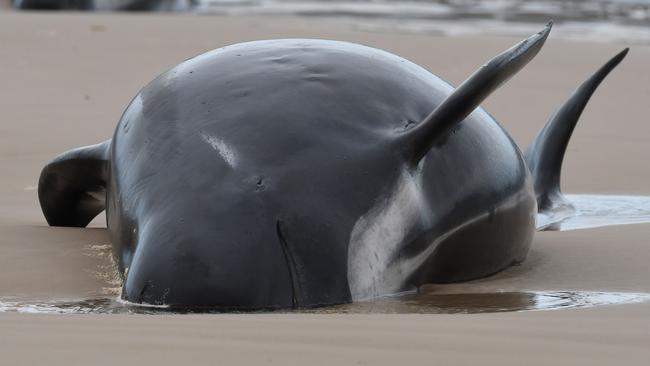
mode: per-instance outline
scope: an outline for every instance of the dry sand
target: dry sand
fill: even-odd
[[[505,38],[445,38],[423,35],[360,32],[332,21],[276,18],[269,19],[155,15],[23,14],[0,12],[0,168],[0,296],[28,299],[87,298],[102,294],[111,284],[93,273],[103,260],[91,251],[109,242],[100,217],[91,229],[48,228],[39,209],[35,188],[41,167],[55,155],[72,147],[98,142],[110,137],[123,108],[142,86],[158,74],[188,57],[222,45],[247,40],[284,37],[328,38],[364,43],[394,52],[423,65],[456,85],[479,65],[517,40]],[[650,357],[650,303],[569,310],[471,315],[313,315],[309,314],[223,315],[50,315],[0,314],[0,365],[151,364],[398,364],[586,364],[643,363]],[[586,110],[568,151],[563,177],[565,192],[650,194],[650,176],[648,169],[650,126],[650,47],[634,46],[628,58],[601,87]],[[650,292],[650,224],[567,232],[538,233],[528,262],[495,276],[464,284],[437,286],[437,290],[449,292],[572,290]],[[538,57],[506,86],[494,94],[484,105],[523,147],[576,85],[625,45],[562,42],[551,38]]]

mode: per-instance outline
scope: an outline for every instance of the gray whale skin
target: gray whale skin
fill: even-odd
[[[153,80],[129,103],[110,141],[65,152],[43,167],[37,194],[49,225],[83,227],[105,209],[115,259],[123,279],[122,299],[135,303],[166,305],[175,308],[238,310],[303,308],[362,300],[412,290],[426,283],[446,283],[486,277],[525,259],[535,232],[544,229],[573,209],[560,193],[559,180],[562,157],[579,116],[596,87],[627,53],[624,49],[582,84],[549,120],[524,155],[496,120],[478,106],[488,95],[527,64],[539,52],[551,29],[551,25],[487,62],[456,89],[408,60],[380,50],[346,42],[295,39],[258,41],[227,46],[187,60]]]

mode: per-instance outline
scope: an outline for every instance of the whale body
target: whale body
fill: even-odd
[[[479,104],[537,54],[552,27],[548,27],[494,58],[456,88],[408,60],[374,48],[337,41],[293,39],[248,42],[221,48],[187,60],[156,78],[135,97],[124,112],[112,138],[99,144],[71,150],[57,157],[42,170],[38,193],[43,212],[50,225],[83,227],[105,209],[115,259],[124,281],[122,296],[127,301],[176,307],[244,310],[300,308],[357,301],[411,290],[427,283],[449,283],[488,276],[525,259],[535,232],[553,223],[554,213],[572,211],[559,189],[559,173],[566,144],[582,109],[598,84],[626,55],[625,49],[585,82],[550,120],[524,155],[507,133]]]

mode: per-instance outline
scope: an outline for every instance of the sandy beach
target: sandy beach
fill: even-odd
[[[0,297],[26,300],[94,298],[112,292],[116,283],[96,273],[106,264],[105,249],[109,243],[102,214],[86,229],[48,228],[39,208],[36,187],[40,170],[52,157],[71,148],[109,139],[124,108],[141,87],[165,70],[190,57],[217,47],[248,40],[276,38],[323,38],[350,41],[385,49],[418,63],[455,85],[494,55],[518,40],[512,38],[442,37],[431,35],[360,31],[332,20],[144,14],[70,14],[20,13],[0,9],[0,166],[4,170],[0,185]],[[551,364],[598,365],[642,363],[650,357],[650,302],[582,309],[465,315],[385,314],[354,315],[342,314],[148,315],[56,315],[0,313],[0,364],[14,365],[139,364],[171,365],[182,362],[196,364],[423,364],[546,365]],[[629,55],[596,92],[581,119],[568,150],[562,174],[564,192],[650,195],[650,172],[648,168],[650,128],[650,46],[633,46]],[[457,293],[544,291],[650,292],[650,224],[537,234],[528,261],[491,277],[462,284],[433,286],[436,292]],[[524,150],[548,117],[582,81],[626,44],[567,42],[551,38],[534,61],[483,105],[509,132]]]

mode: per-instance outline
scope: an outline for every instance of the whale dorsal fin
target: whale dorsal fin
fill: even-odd
[[[552,26],[550,21],[542,31],[520,42],[497,56],[481,67],[466,80],[417,126],[406,132],[400,138],[399,145],[405,150],[407,159],[415,165],[426,155],[437,139],[443,137],[455,126],[462,121],[479,106],[481,102],[495,90],[525,66],[539,51],[547,38]]]
[[[111,139],[99,144],[73,149],[58,156],[44,167],[39,178],[38,193],[40,205],[49,225],[54,226],[61,226],[84,227],[105,208],[105,195],[110,144]]]
[[[560,190],[560,175],[563,158],[572,133],[577,122],[588,101],[598,86],[610,72],[621,62],[628,52],[627,47],[611,59],[594,74],[577,88],[571,96],[551,117],[537,135],[525,153],[526,161],[533,177],[534,187],[540,213],[550,214],[550,211],[573,211],[572,206],[563,197]]]

